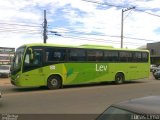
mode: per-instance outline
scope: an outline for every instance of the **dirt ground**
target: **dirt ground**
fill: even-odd
[[[0,78],[0,86],[2,86],[11,85],[10,80],[10,78]]]

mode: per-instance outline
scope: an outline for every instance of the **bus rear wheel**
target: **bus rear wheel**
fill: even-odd
[[[47,85],[48,89],[57,89],[62,87],[62,81],[60,77],[58,76],[53,76],[49,77],[47,81]]]
[[[117,73],[115,77],[115,83],[118,84],[122,84],[124,81],[124,75],[121,73]]]

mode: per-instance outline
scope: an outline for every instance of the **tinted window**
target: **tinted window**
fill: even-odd
[[[69,52],[69,61],[86,61],[86,59],[85,50],[81,49],[70,49]]]
[[[118,56],[118,51],[104,51],[104,61],[115,61],[113,62],[119,61]]]
[[[35,65],[38,66],[42,64],[42,51],[36,50],[33,51],[34,56],[33,61],[30,57],[30,52],[27,50],[24,61],[24,65],[26,66],[30,65],[35,66]]]
[[[35,65],[40,65],[42,62],[42,55],[41,51],[34,51],[34,56],[35,54],[34,58],[33,63]]]
[[[87,50],[87,57],[88,61],[102,61],[103,59],[103,51],[97,50]]]
[[[131,120],[132,116],[135,115],[135,114],[131,112],[124,109],[120,109],[115,107],[109,107],[104,113],[99,116],[97,120]]]
[[[142,61],[144,62],[148,62],[148,53],[147,52],[143,52],[142,55]]]
[[[33,49],[33,57],[32,59],[31,54],[29,50],[28,49],[25,56],[24,63],[23,72],[24,72],[38,68],[42,65],[42,55],[43,57],[42,53],[42,49]]]
[[[45,52],[45,57],[47,62],[60,61],[65,61],[66,55],[66,49],[62,48],[47,48]]]
[[[134,62],[141,62],[141,57],[142,59],[141,52],[134,52],[133,54],[133,58]]]
[[[120,61],[123,62],[131,62],[132,60],[132,52],[122,51],[119,52]]]

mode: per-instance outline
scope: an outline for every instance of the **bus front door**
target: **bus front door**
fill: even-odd
[[[29,53],[30,52],[26,53],[24,63],[23,72],[22,76],[23,74],[23,78],[22,83],[26,85],[27,86],[43,86],[45,84],[44,81],[44,74],[42,62],[42,50],[37,49],[39,50],[34,50],[34,59],[32,60],[31,61]]]

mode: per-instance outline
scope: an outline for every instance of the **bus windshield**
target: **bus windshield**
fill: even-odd
[[[12,68],[16,70],[19,69],[20,69],[22,61],[22,60],[24,53],[25,47],[20,47],[22,48],[18,48],[16,51],[15,56],[13,60]]]

